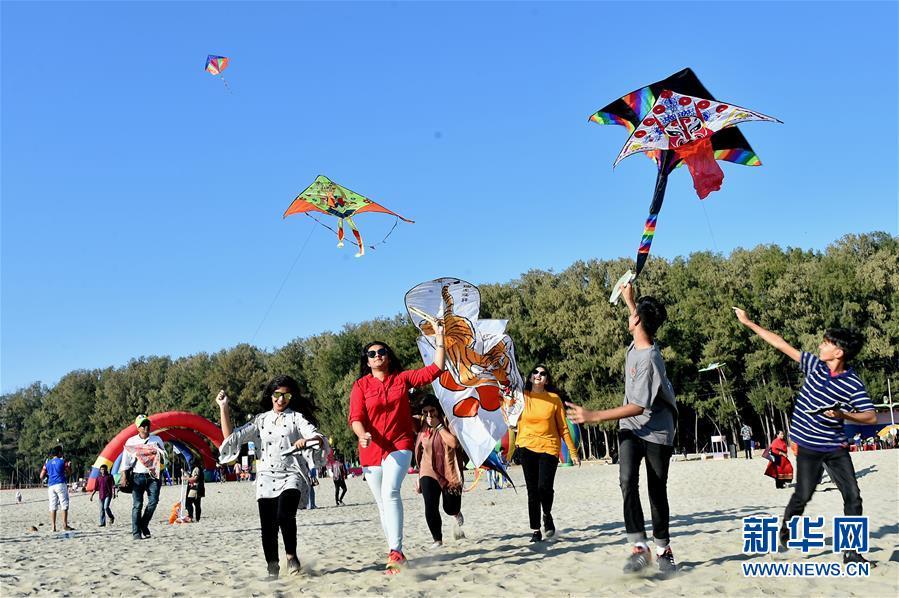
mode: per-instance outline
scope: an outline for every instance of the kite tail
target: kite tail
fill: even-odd
[[[656,226],[656,221],[664,200],[668,175],[674,162],[675,153],[669,149],[662,152],[653,198],[638,251],[634,279],[640,274],[648,258]]]
[[[343,219],[338,217],[337,229],[338,243],[337,247],[341,249],[344,245],[344,236]]]
[[[638,251],[636,267],[636,276],[641,272],[648,258],[655,231],[657,214],[650,214],[646,221],[643,234]]]
[[[344,218],[350,227],[356,240],[359,250],[355,255],[355,257],[362,257],[365,253],[365,247],[360,233],[354,223],[351,217]]]
[[[233,93],[227,81],[224,77],[223,75],[219,75],[225,87],[229,94]]]

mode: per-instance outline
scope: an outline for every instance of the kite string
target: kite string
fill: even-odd
[[[712,243],[715,253],[719,253],[719,251],[715,238],[709,216],[705,207],[705,201],[700,201],[702,208],[708,228]]]
[[[399,222],[399,218],[396,217],[392,227],[381,241],[375,244],[366,246],[372,250],[376,250],[378,245],[385,244],[388,239],[396,228]],[[306,211],[305,215],[313,220],[320,225],[337,235],[338,233],[335,229],[322,222]],[[359,243],[354,240],[348,239],[353,245],[360,247]]]
[[[278,289],[255,331],[250,342],[251,346],[253,344],[260,330],[280,295],[293,270],[303,253],[310,240],[315,228],[311,226],[309,234],[300,249]]]

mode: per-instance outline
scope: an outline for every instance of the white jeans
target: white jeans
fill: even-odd
[[[390,550],[396,550],[402,552],[403,534],[403,507],[400,492],[401,486],[411,464],[412,454],[411,449],[391,452],[382,462],[380,466],[363,467],[363,471],[379,510],[382,527]]]

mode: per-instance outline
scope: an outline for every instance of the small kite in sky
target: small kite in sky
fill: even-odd
[[[229,62],[229,58],[224,56],[208,55],[206,61],[205,70],[214,76],[218,76],[222,81],[227,89],[230,91],[230,88],[222,73],[228,66]]]
[[[667,78],[636,90],[609,104],[590,116],[589,120],[598,124],[618,124],[626,127],[631,134],[615,161],[615,165],[628,156],[643,152],[656,162],[658,171],[654,195],[638,253],[636,271],[629,279],[635,279],[643,268],[649,253],[655,230],[657,217],[663,203],[668,175],[678,166],[686,164],[692,176],[697,195],[702,199],[720,188],[725,175],[715,160],[723,160],[750,166],[759,166],[761,162],[735,124],[752,121],[782,122],[777,119],[757,112],[715,100],[689,67]]]
[[[344,232],[343,225],[344,219],[350,227],[356,240],[355,244],[360,248],[355,257],[361,257],[366,251],[361,235],[352,218],[354,215],[367,212],[379,212],[395,216],[399,220],[410,223],[414,223],[366,197],[335,183],[326,177],[319,174],[312,184],[299,194],[284,213],[283,217],[300,213],[312,217],[308,212],[318,212],[338,217],[337,227],[338,247],[344,247]],[[396,221],[392,229],[379,244],[384,242],[396,226]],[[333,229],[313,217],[320,224],[333,231]],[[375,249],[374,244],[370,248]]]

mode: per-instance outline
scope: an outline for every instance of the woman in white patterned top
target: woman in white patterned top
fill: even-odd
[[[231,427],[229,399],[222,390],[215,399],[220,409],[222,431],[225,438],[220,448],[220,463],[238,459],[242,445],[251,441],[255,443],[257,457],[256,494],[260,519],[263,550],[268,566],[268,576],[276,579],[280,571],[277,534],[280,527],[286,553],[288,573],[299,574],[300,562],[296,554],[296,513],[299,503],[307,501],[310,479],[307,463],[302,453],[303,449],[324,442],[324,437],[317,431],[312,401],[300,395],[297,382],[289,376],[279,376],[268,383],[263,394],[263,407],[271,405],[271,409],[257,415],[248,423],[235,430]],[[291,403],[296,410],[290,408]]]

